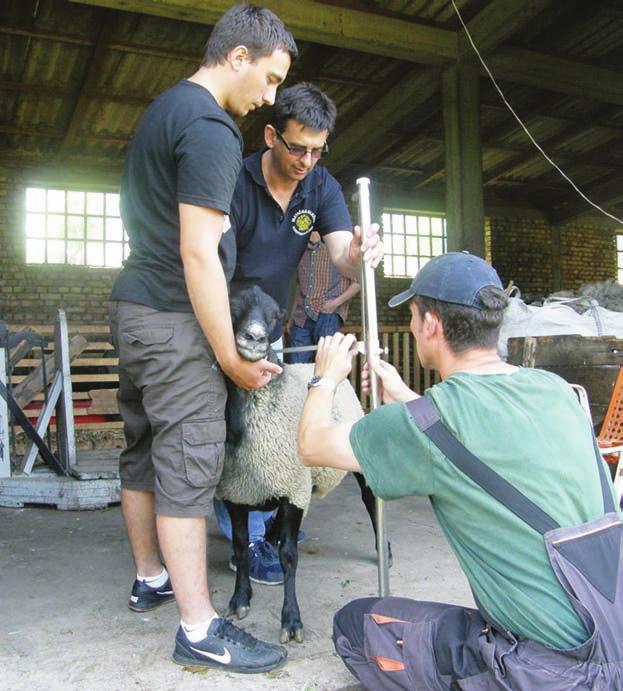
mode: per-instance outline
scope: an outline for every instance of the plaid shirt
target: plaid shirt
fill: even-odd
[[[351,285],[352,281],[339,273],[333,264],[326,246],[322,241],[314,244],[309,242],[298,267],[298,285],[296,302],[292,317],[295,324],[303,327],[307,316],[316,322],[324,302],[337,298]],[[347,318],[349,301],[346,301],[335,310],[344,322]]]

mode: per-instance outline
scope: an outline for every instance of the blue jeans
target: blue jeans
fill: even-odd
[[[316,345],[321,337],[332,335],[340,329],[342,325],[342,320],[338,313],[320,313],[316,322],[307,315],[304,325],[300,326],[293,324],[290,329],[290,346],[295,347],[299,346]],[[290,353],[290,363],[309,363],[314,362],[316,352],[310,351],[308,352]]]
[[[249,540],[251,543],[263,539],[265,534],[265,522],[274,515],[272,511],[250,511],[248,515]],[[224,502],[215,498],[214,501],[214,509],[218,525],[221,531],[231,543],[232,539],[232,527],[230,517]]]

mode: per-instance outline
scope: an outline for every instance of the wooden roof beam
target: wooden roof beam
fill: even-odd
[[[78,96],[66,130],[66,134],[59,151],[61,155],[65,154],[74,144],[79,135],[80,128],[84,121],[84,117],[89,104],[89,98],[86,93],[95,87],[99,79],[106,52],[108,50],[115,23],[111,11],[98,11],[98,21],[100,28],[97,39],[93,48],[90,63],[79,89]]]
[[[262,5],[274,11],[284,22],[296,37],[307,41],[425,64],[438,65],[454,61],[457,56],[457,36],[455,32],[428,26],[406,19],[399,19],[349,8],[305,0],[294,3],[290,0],[263,0]],[[211,0],[210,4],[202,0],[71,0],[72,2],[171,18],[176,20],[189,21],[212,25],[234,4],[228,0]]]
[[[561,4],[551,0],[534,0],[518,2],[514,0],[491,0],[467,25],[470,34],[479,51],[484,55],[491,52],[510,38],[530,22],[550,9]],[[459,59],[474,56],[474,52],[464,29],[459,32]]]
[[[495,78],[514,83],[570,95],[583,99],[590,99],[600,102],[623,105],[623,82],[619,69],[603,67],[551,55],[546,55],[523,49],[511,47],[501,47],[494,54],[490,55],[487,62]],[[487,73],[482,69],[481,74]]]

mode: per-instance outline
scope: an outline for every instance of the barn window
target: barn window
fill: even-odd
[[[120,218],[118,193],[95,191],[84,191],[31,187],[26,190],[25,208],[26,212],[25,230],[26,262],[30,264],[64,264],[100,267],[120,267],[129,252],[127,237]]]
[[[617,268],[617,281],[621,284],[623,284],[623,234],[617,234],[616,237]]]
[[[406,214],[389,210],[382,214],[383,243],[385,252],[384,263],[384,276],[389,277],[413,277],[416,272],[433,257],[446,252],[446,222],[444,217],[437,215]]]

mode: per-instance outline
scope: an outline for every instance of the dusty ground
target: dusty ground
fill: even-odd
[[[282,669],[262,675],[240,676],[211,670],[198,675],[172,663],[171,656],[178,617],[174,604],[145,615],[133,613],[125,606],[134,574],[119,506],[97,511],[69,512],[48,508],[0,509],[0,688],[16,691],[72,690],[107,691],[145,690],[156,691],[207,689],[221,691],[233,689],[319,691],[360,688],[335,655],[330,638],[332,614],[340,605],[357,596],[377,595],[377,573],[372,534],[354,479],[349,477],[325,499],[313,504],[304,526],[307,537],[300,547],[298,591],[306,637],[304,644],[290,644],[288,661]],[[471,604],[469,589],[425,499],[410,499],[386,504],[388,528],[393,547],[394,565],[390,572],[391,594]],[[277,642],[283,589],[257,585],[254,590],[253,607],[243,625],[255,635]],[[211,520],[209,525],[210,583],[216,609],[225,610],[235,578],[228,568],[228,547]]]

